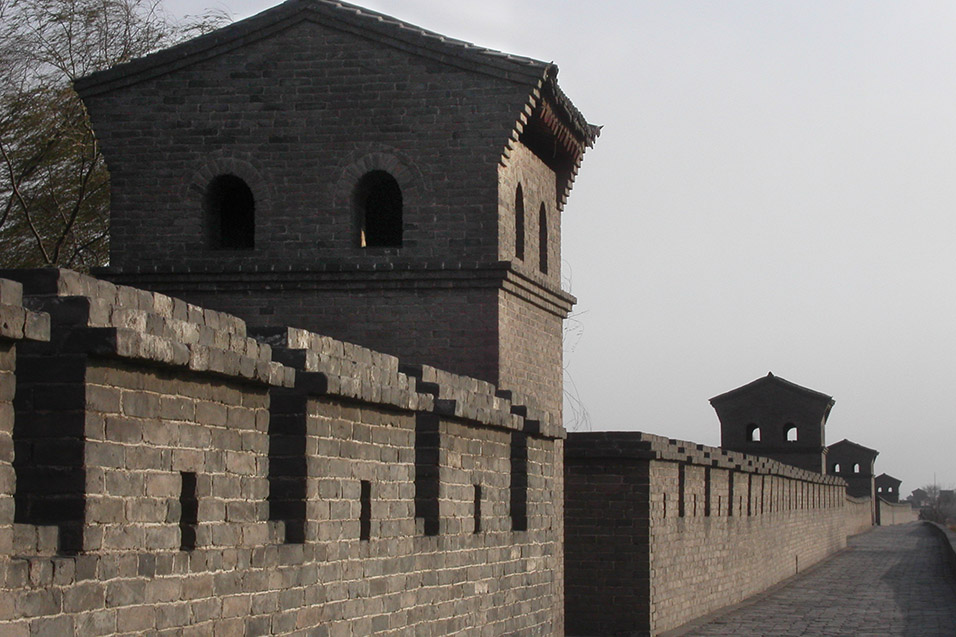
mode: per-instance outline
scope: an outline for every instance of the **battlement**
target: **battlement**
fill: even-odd
[[[841,478],[804,470],[772,459],[686,441],[677,440],[643,432],[589,432],[579,437],[575,435],[574,444],[568,446],[566,453],[567,458],[584,460],[595,459],[628,459],[657,460],[683,463],[690,465],[731,470],[758,475],[771,475],[824,485],[846,486],[846,482]]]
[[[203,632],[282,633],[321,626],[367,633],[372,625],[400,630],[451,632],[469,625],[488,625],[498,632],[561,632],[563,612],[561,468],[564,431],[533,404],[516,404],[515,395],[483,381],[420,365],[405,366],[394,356],[296,328],[248,328],[243,320],[162,294],[114,284],[66,270],[4,271],[0,288],[0,450],[0,524],[0,579],[8,583],[9,607],[0,607],[0,629],[71,634],[97,630],[114,633],[191,628]],[[461,568],[467,569],[470,594],[456,586]]]
[[[847,535],[861,531],[870,524],[869,500],[859,503],[846,498],[846,482],[840,477],[820,474],[767,458],[639,432],[569,433],[565,455],[567,607],[567,629],[574,634],[658,633],[670,630],[715,609],[736,603],[817,562],[845,546]]]

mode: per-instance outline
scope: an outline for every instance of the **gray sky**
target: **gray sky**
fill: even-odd
[[[956,3],[888,0],[745,2],[510,0],[359,0],[359,4],[455,38],[558,63],[560,85],[590,121],[605,127],[596,147],[588,152],[563,217],[564,286],[579,298],[566,355],[569,376],[595,430],[637,430],[718,445],[718,423],[707,399],[770,372],[836,398],[827,429],[828,443],[847,438],[880,451],[875,470],[902,478],[904,494],[937,478],[944,487],[956,485],[956,61]],[[240,19],[276,3],[267,1],[229,0],[214,4]],[[166,0],[173,13],[196,11],[196,1]]]

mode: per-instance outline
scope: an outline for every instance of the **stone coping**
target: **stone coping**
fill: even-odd
[[[677,440],[637,431],[629,432],[584,432],[568,434],[565,456],[569,459],[610,459],[659,460],[732,470],[756,474],[775,475],[792,479],[821,484],[845,486],[845,481],[841,478],[800,469],[771,459],[686,441]]]
[[[24,303],[32,309],[50,314],[54,344],[61,351],[140,360],[274,386],[293,386],[295,370],[272,360],[271,348],[247,336],[245,323],[237,317],[207,309],[162,294],[114,284],[66,269],[48,268],[33,270],[0,270],[0,276],[14,279],[23,285]]]
[[[50,341],[50,316],[42,312],[33,312],[23,306],[22,285],[18,282],[0,277],[0,339],[17,341],[21,340]]]
[[[531,400],[497,388],[491,383],[441,370],[427,365],[404,365],[394,356],[298,328],[261,327],[250,330],[261,342],[270,346],[276,359],[297,370],[297,387],[312,394],[334,396],[351,400],[389,405],[406,410],[432,412],[443,417],[450,417],[551,438],[564,438],[564,428],[553,421],[549,414],[535,406]]]

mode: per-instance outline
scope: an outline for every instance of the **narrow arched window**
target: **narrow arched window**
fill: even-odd
[[[747,437],[748,441],[753,442],[760,442],[761,438],[760,430],[758,426],[754,424],[749,424],[747,431]]]
[[[837,463],[833,465],[833,473],[840,473],[841,471],[841,465],[838,463]]]
[[[543,202],[539,211],[539,270],[546,275],[548,272],[548,234],[547,211]]]
[[[860,473],[860,465],[858,464],[854,464],[853,469],[853,473]]]
[[[785,429],[785,438],[787,442],[796,442],[798,439],[798,431],[796,426],[791,423],[788,423]]]
[[[515,211],[515,255],[517,259],[523,260],[525,255],[525,220],[524,199],[522,187],[519,183],[516,189],[514,209]]]
[[[210,247],[218,249],[250,249],[254,247],[255,235],[255,200],[251,190],[244,180],[232,174],[223,174],[212,179],[205,190],[203,202],[204,209],[208,222]]]
[[[403,200],[400,186],[390,174],[381,170],[375,170],[368,173],[361,178],[354,191],[354,202],[358,217],[359,229],[359,243],[361,247],[397,247],[402,245],[403,233]]]

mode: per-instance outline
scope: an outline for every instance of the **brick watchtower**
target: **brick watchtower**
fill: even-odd
[[[874,467],[876,458],[880,453],[876,450],[872,449],[846,439],[833,444],[828,447],[828,473],[845,479],[847,483],[847,494],[856,497],[874,498],[875,494],[874,477]]]
[[[834,401],[832,397],[795,384],[770,374],[710,400],[721,422],[721,448],[767,457],[794,466],[819,473],[826,473],[825,425]]]
[[[902,481],[884,473],[874,478],[874,486],[877,496],[887,502],[894,503],[899,503],[900,488]]]
[[[112,173],[111,262],[104,275],[123,283],[153,289],[243,317],[252,325],[294,325],[486,381],[527,395],[559,417],[562,398],[562,323],[575,299],[561,289],[560,215],[584,152],[599,135],[558,88],[555,65],[495,52],[447,38],[349,4],[324,0],[290,0],[253,17],[172,48],[83,79],[76,86],[88,108]]]

